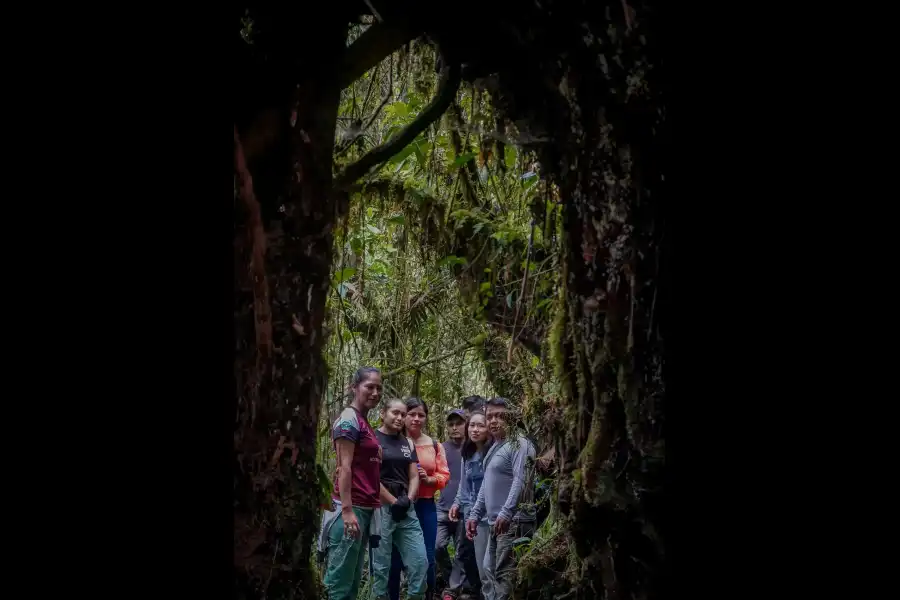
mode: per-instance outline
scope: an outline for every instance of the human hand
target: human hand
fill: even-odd
[[[455,505],[453,506],[452,506],[449,512],[449,517],[452,522],[458,522],[459,520],[459,507]]]
[[[398,497],[394,503],[390,507],[391,515],[394,521],[399,522],[405,520],[408,515],[408,510],[411,503],[408,497],[404,495],[405,496]]]
[[[466,522],[466,535],[468,540],[473,540],[477,534],[477,522],[474,520],[470,520]]]
[[[351,507],[343,506],[341,512],[344,529],[344,536],[353,539],[358,539],[361,535],[357,518]]]
[[[493,531],[494,535],[501,535],[507,532],[509,528],[510,523],[507,519],[502,517],[498,517],[495,522],[493,527]]]

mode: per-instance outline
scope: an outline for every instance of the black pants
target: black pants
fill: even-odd
[[[464,592],[470,593],[476,600],[480,599],[481,585],[473,541],[468,540],[465,534],[465,522],[461,521],[448,523],[449,531],[453,536],[456,553],[451,566],[446,546],[440,554],[444,564],[452,568],[442,570],[450,578],[441,596],[449,594],[455,598],[459,598],[460,594]]]

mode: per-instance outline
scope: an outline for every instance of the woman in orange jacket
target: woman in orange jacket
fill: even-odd
[[[424,432],[428,416],[428,408],[425,402],[419,398],[411,397],[406,400],[407,414],[405,418],[405,434],[415,445],[418,458],[419,487],[418,498],[415,502],[415,512],[421,524],[428,563],[426,600],[433,600],[435,581],[435,548],[437,533],[437,515],[434,494],[445,487],[450,477],[450,473],[443,447]],[[388,587],[390,600],[399,600],[402,563],[398,552],[394,550]]]

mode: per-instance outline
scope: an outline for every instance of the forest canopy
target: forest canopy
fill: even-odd
[[[329,3],[313,18],[299,4],[242,6],[234,40],[240,80],[235,98],[235,582],[238,598],[320,598],[312,547],[334,460],[324,431],[346,401],[347,377],[362,364],[381,368],[387,394],[424,396],[442,412],[470,394],[512,398],[520,426],[539,441],[552,465],[553,514],[522,551],[521,598],[651,598],[661,571],[663,553],[658,498],[664,476],[663,378],[659,258],[665,223],[662,217],[663,179],[657,150],[666,117],[656,73],[661,63],[651,4],[574,1],[482,2],[477,18],[461,9],[435,17],[404,1]]]

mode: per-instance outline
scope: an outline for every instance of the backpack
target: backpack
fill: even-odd
[[[540,461],[549,453],[547,448],[542,448],[533,436],[523,433],[522,435],[530,442],[535,449],[535,458],[529,458],[526,465],[525,481],[520,502],[532,505],[535,516],[535,528],[539,528],[549,515],[553,482],[549,476],[548,470],[542,469]]]
[[[523,488],[519,500],[519,506],[524,505],[525,511],[534,513],[535,521],[535,528],[539,527],[546,519],[549,514],[552,489],[552,482],[545,471],[539,468],[537,461],[545,457],[548,453],[547,449],[541,448],[534,437],[524,432],[518,432],[521,436],[528,440],[535,449],[535,459],[530,459],[526,462]],[[482,466],[486,469],[488,461],[483,461]],[[491,455],[491,459],[495,455],[496,450]]]

